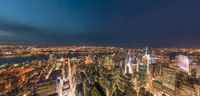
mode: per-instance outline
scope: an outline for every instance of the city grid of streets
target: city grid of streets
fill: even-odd
[[[200,49],[188,48],[134,48],[105,47],[83,46],[72,46],[50,47],[29,46],[19,45],[1,45],[0,74],[1,75],[0,82],[0,95],[17,96],[15,95],[24,96],[88,96],[200,96],[200,65],[199,61],[200,57]]]

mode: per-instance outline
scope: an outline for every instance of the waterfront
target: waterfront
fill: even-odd
[[[33,54],[35,55],[25,56],[18,56],[6,58],[0,58],[0,65],[7,64],[17,64],[25,62],[31,62],[33,60],[47,60],[49,58],[49,54]],[[65,57],[66,59],[66,57],[71,58],[76,57],[76,58],[80,57],[80,53],[77,53],[70,52],[66,53],[54,53],[53,55],[59,58],[61,58]]]
[[[26,62],[31,62],[33,60],[47,60],[48,59],[48,55],[44,54],[36,54],[38,55],[25,56],[21,56],[6,58],[0,58],[0,65],[7,64],[16,64]]]

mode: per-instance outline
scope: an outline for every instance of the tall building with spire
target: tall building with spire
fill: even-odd
[[[148,54],[148,47],[146,47],[145,52],[145,54],[142,59],[143,59],[147,62],[145,62],[147,67],[147,74],[149,74],[149,70],[150,58],[150,54]]]
[[[159,58],[155,58],[151,56],[152,55],[148,53],[148,47],[146,47],[145,52],[145,54],[142,59],[144,59],[146,62],[145,63],[147,67],[147,74],[151,73],[150,72],[149,66],[152,62],[154,60]]]

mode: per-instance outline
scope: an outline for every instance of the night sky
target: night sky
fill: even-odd
[[[105,45],[114,46],[133,47],[142,46],[171,47],[200,47],[200,0],[131,0],[0,0],[0,43],[19,44],[39,44],[46,45],[50,44],[55,45]]]

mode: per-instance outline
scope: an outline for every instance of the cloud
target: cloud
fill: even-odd
[[[53,29],[51,28],[34,26],[17,22],[0,18],[0,43],[13,43],[35,44],[59,44],[93,44],[98,43],[100,42],[96,39],[100,39],[99,36],[97,36],[93,34],[83,34],[85,33],[79,34],[71,34],[65,30]]]
[[[15,43],[19,42],[30,43],[52,43],[59,42],[60,40],[58,39],[63,38],[63,35],[70,35],[65,33],[67,32],[61,32],[62,30],[51,29],[51,28],[38,27],[30,25],[17,22],[0,18],[0,37],[2,38],[0,42],[4,42]],[[17,38],[17,42],[16,40]],[[60,33],[62,34],[59,34]]]
[[[1,18],[0,21],[0,29],[1,35],[0,33],[1,37],[4,33],[5,36],[5,34],[7,35],[14,36],[18,37],[16,36],[23,37],[31,37],[29,38],[37,36],[38,32],[39,34],[43,34],[43,33],[39,28],[25,24],[24,24],[17,22],[4,19]]]

